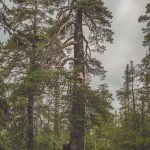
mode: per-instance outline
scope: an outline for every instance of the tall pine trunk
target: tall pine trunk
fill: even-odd
[[[33,87],[34,88],[30,88],[32,89],[28,94],[28,98],[27,113],[28,119],[27,124],[28,122],[27,131],[27,150],[32,150],[36,149],[34,147],[34,113],[33,109],[34,111],[34,106],[35,96],[36,96],[33,89],[35,88]],[[34,0],[34,12],[35,10],[34,16],[33,29],[32,46],[32,51],[30,57],[30,70],[32,74],[36,69],[37,65],[36,64],[36,42],[37,26],[37,6],[38,8],[37,0]]]
[[[60,82],[56,81],[57,82],[55,86],[57,87],[55,87],[55,91],[54,98],[55,96],[54,107],[54,138],[55,136],[54,141],[54,150],[58,150],[58,146],[56,141],[58,140],[59,136],[59,98],[60,94],[59,89],[60,91],[59,87],[59,83]]]
[[[27,150],[34,150],[34,104],[35,98],[34,87],[32,87],[30,92],[28,94],[28,98],[27,113],[28,118],[27,123]],[[35,55],[36,47],[34,43],[33,42],[32,49],[32,53],[30,59],[30,68],[31,74],[36,70]],[[31,82],[32,84],[32,81]]]
[[[71,140],[71,150],[84,150],[84,137],[85,131],[84,127],[85,117],[85,101],[83,93],[80,89],[80,87],[84,82],[83,80],[77,79],[78,74],[81,73],[82,73],[85,78],[84,64],[83,63],[84,59],[84,55],[83,38],[82,19],[82,12],[81,10],[77,10],[76,13],[75,27],[74,36],[74,40],[76,41],[76,45],[74,47],[74,57],[76,61],[74,63],[75,82],[74,86],[73,95],[72,107],[71,122],[71,132],[70,136]]]

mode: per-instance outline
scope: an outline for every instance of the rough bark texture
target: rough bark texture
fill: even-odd
[[[34,101],[34,97],[31,93],[28,97],[28,110],[27,108],[28,119],[27,134],[27,150],[34,150],[34,140],[33,125],[33,111]]]
[[[28,94],[28,101],[27,112],[28,118],[27,135],[27,150],[32,150],[36,149],[34,147],[34,118],[33,120],[34,116],[34,111],[33,113],[34,108],[35,94],[33,88]],[[36,45],[36,41],[37,27],[37,6],[38,8],[37,0],[35,0],[34,3],[34,8],[35,14],[34,14],[33,31],[32,51],[30,57],[30,71],[33,73],[36,69],[37,65],[36,64],[36,47],[37,49]]]
[[[28,94],[28,98],[27,113],[28,118],[27,123],[27,150],[34,150],[34,118],[33,120],[34,116],[34,108],[35,96],[34,90],[34,86],[32,90],[31,88],[31,91],[26,94]],[[30,70],[32,74],[36,69],[36,65],[35,61],[36,59],[35,55],[36,47],[34,43],[33,44],[32,49],[32,53],[30,59]]]
[[[59,94],[60,96],[59,91],[59,86],[57,82],[55,89],[55,95],[54,110],[54,137],[55,135],[54,142],[54,150],[58,150],[59,149],[56,141],[58,140],[59,136]]]
[[[82,12],[81,10],[77,10],[76,13],[76,19],[75,26],[74,39],[77,43],[74,47],[74,57],[76,61],[74,62],[75,82],[73,94],[72,110],[71,119],[71,132],[70,136],[71,140],[71,150],[84,150],[84,132],[85,112],[85,101],[84,96],[80,88],[84,82],[83,80],[78,80],[77,78],[77,74],[82,73],[84,77],[85,77],[83,61],[84,61],[84,56],[83,39],[82,20]]]

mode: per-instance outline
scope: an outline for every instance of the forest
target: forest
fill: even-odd
[[[107,83],[102,82],[96,89],[91,86],[93,78],[97,76],[103,81],[107,75],[105,69],[99,57],[107,48],[106,43],[114,44],[113,37],[115,33],[112,29],[113,15],[111,11],[107,8],[104,0],[0,0],[0,28],[8,37],[5,42],[0,41],[0,150],[62,150],[64,142],[69,141],[69,150],[150,150],[150,2],[145,7],[145,14],[141,14],[137,20],[137,23],[142,24],[143,28],[141,32],[144,38],[143,45],[145,48],[145,56],[141,59],[139,64],[135,64],[134,61],[129,61],[124,70],[122,87],[116,91],[116,98],[120,105],[119,110],[116,110],[112,104],[116,100],[111,92]]]

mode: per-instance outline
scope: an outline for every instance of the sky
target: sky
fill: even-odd
[[[114,43],[110,45],[107,45],[107,49],[104,54],[100,56],[100,60],[102,61],[104,67],[107,71],[106,78],[105,82],[108,84],[110,90],[113,94],[114,99],[116,99],[116,92],[115,91],[120,89],[122,86],[123,81],[122,76],[123,76],[126,64],[130,63],[131,60],[133,60],[135,65],[136,64],[141,62],[139,61],[145,56],[147,49],[147,48],[142,46],[143,42],[144,36],[142,32],[142,27],[144,27],[144,24],[142,24],[138,23],[138,19],[140,15],[144,14],[146,10],[146,4],[150,1],[148,0],[105,0],[105,4],[112,13],[113,14],[112,25],[112,29],[115,33],[113,37],[114,39]],[[113,104],[116,110],[119,108],[119,101],[115,100]],[[95,78],[93,82],[94,85],[96,85],[98,78]]]
[[[113,17],[112,22],[112,29],[115,33],[113,37],[114,39],[114,43],[110,45],[108,43],[107,48],[107,49],[104,54],[103,54],[98,58],[103,64],[103,65],[107,71],[106,77],[105,81],[100,81],[100,77],[94,77],[93,79],[92,86],[95,87],[103,82],[107,83],[111,92],[113,93],[113,96],[115,100],[113,104],[113,105],[117,111],[119,107],[119,102],[116,100],[115,91],[120,89],[122,85],[123,80],[122,77],[123,76],[126,64],[130,63],[131,60],[133,60],[135,65],[136,64],[141,62],[140,61],[144,56],[146,52],[146,48],[142,46],[143,38],[144,36],[142,32],[142,27],[144,27],[144,24],[142,24],[138,23],[138,20],[139,16],[145,13],[146,9],[145,10],[146,4],[150,1],[148,0],[104,0],[105,4],[112,13]],[[7,36],[3,36],[2,31],[0,31],[0,40],[2,41],[6,40]]]

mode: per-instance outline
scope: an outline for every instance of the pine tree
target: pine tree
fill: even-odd
[[[137,77],[137,72],[138,72],[133,64],[133,61],[131,61],[129,66],[128,64],[126,67],[124,79],[123,88],[122,88],[118,91],[117,92],[118,100],[119,100],[121,105],[119,119],[119,124],[117,128],[116,129],[116,134],[113,140],[116,141],[115,146],[115,148],[118,148],[126,150],[127,149],[133,150],[137,149],[139,145],[136,143],[138,143],[137,140],[139,129],[139,114],[138,109],[139,103],[138,94],[138,90],[135,83],[136,83]]]
[[[0,0],[0,6],[1,4],[0,9],[0,29],[3,29],[9,32],[10,30],[10,26],[7,21],[7,15],[11,14],[10,13],[10,10],[7,6],[4,0]]]
[[[53,131],[56,137],[58,137],[58,130],[59,107],[59,93],[62,101],[64,96],[66,100],[71,99],[71,105],[69,101],[66,102],[68,106],[71,106],[71,113],[69,118],[63,116],[65,121],[71,120],[70,130],[71,150],[84,150],[84,142],[85,128],[87,123],[86,118],[88,113],[87,109],[92,107],[92,111],[90,118],[92,122],[91,127],[95,124],[95,118],[101,114],[107,118],[109,115],[108,111],[110,108],[110,95],[105,88],[93,92],[87,85],[87,76],[91,74],[104,76],[105,71],[100,61],[93,57],[94,52],[101,54],[105,49],[104,42],[112,42],[112,36],[113,32],[110,29],[111,24],[110,19],[112,18],[111,14],[104,5],[104,3],[100,0],[92,2],[88,0],[51,1],[47,0],[43,1],[39,0],[26,0],[22,1],[18,0],[13,0],[13,7],[10,11],[11,13],[7,17],[7,24],[5,24],[11,32],[11,35],[5,46],[1,50],[3,69],[8,72],[3,81],[10,79],[12,84],[8,93],[7,98],[12,116],[11,117],[9,132],[9,144],[13,145],[12,149],[35,149],[34,140],[36,134],[38,139],[40,133],[46,133],[49,129]],[[71,70],[69,78],[62,75],[65,80],[58,82],[60,86],[56,86],[56,78],[54,77],[57,69],[61,70],[64,65],[70,63]],[[48,88],[50,90],[51,96],[54,100],[52,104],[45,104],[45,93]],[[52,21],[51,16],[55,11],[57,15],[55,21]],[[59,88],[64,85],[66,89],[60,93]],[[51,135],[47,136],[55,143],[54,146],[56,149],[56,145],[55,141]],[[41,120],[33,118],[36,112],[38,117],[42,118]],[[43,141],[42,145],[45,149],[49,147]],[[86,37],[85,30],[89,32],[90,37]],[[18,134],[12,131],[13,128],[18,130]],[[50,108],[54,108],[54,116],[51,112]],[[46,121],[48,121],[48,129],[47,131]],[[34,125],[36,125],[36,129],[34,134]],[[23,129],[21,128],[22,124],[25,124]],[[67,79],[67,83],[65,86],[64,83]],[[88,95],[89,91],[93,96]],[[69,111],[69,107],[64,110]],[[91,97],[91,103],[88,98]],[[16,146],[12,144],[16,142]],[[62,108],[65,106],[62,103]],[[61,113],[65,112],[62,109]],[[47,118],[47,112],[49,116]],[[54,118],[54,120],[49,119]],[[41,121],[41,126],[39,123]]]
[[[123,120],[127,120],[128,119],[128,115],[130,111],[130,106],[131,108],[130,103],[130,97],[131,93],[130,84],[131,79],[129,78],[131,78],[130,75],[130,69],[128,64],[126,67],[126,69],[124,73],[125,74],[123,78],[124,78],[123,88],[118,91],[117,92],[117,96],[120,101],[121,106],[120,110],[121,116]]]
[[[10,10],[10,14],[7,18],[8,22],[6,22],[10,25],[9,29],[11,30],[12,34],[5,47],[2,52],[2,54],[5,58],[7,65],[4,66],[6,70],[10,71],[9,78],[12,75],[14,75],[13,72],[16,72],[17,76],[16,81],[22,80],[22,81],[17,91],[27,98],[27,149],[34,150],[34,134],[33,130],[34,126],[34,111],[33,113],[34,108],[35,98],[38,92],[37,90],[42,87],[34,87],[36,81],[39,82],[36,75],[38,72],[41,65],[41,49],[41,45],[45,45],[47,39],[43,37],[46,27],[51,24],[52,20],[49,16],[52,14],[53,10],[51,6],[52,2],[50,1],[44,1],[36,0],[32,1],[28,0],[22,1],[17,1],[15,0],[11,2],[14,4],[12,9]]]
[[[139,82],[142,83],[142,87],[139,90],[141,94],[140,101],[140,106],[141,106],[139,110],[140,110],[141,117],[140,124],[140,135],[142,139],[141,145],[141,149],[143,150],[147,150],[149,146],[149,139],[148,141],[150,131],[148,125],[149,127],[149,121],[150,117],[149,113],[150,103],[150,94],[149,96],[150,90],[150,24],[150,14],[149,16],[150,10],[150,3],[148,3],[146,7],[146,14],[139,17],[139,22],[146,22],[147,24],[146,28],[143,28],[143,32],[145,35],[145,39],[143,43],[143,45],[148,47],[148,52],[144,58],[142,60],[140,65],[139,66],[139,70],[141,70],[139,77]]]
[[[67,21],[64,23],[59,32],[60,37],[64,37],[64,33],[66,42],[64,44],[68,46],[73,46],[73,52],[71,52],[74,57],[71,57],[67,60],[73,60],[74,76],[75,81],[72,96],[73,100],[72,100],[71,123],[71,132],[70,136],[71,140],[71,150],[83,150],[84,148],[85,121],[85,99],[81,89],[85,82],[85,73],[101,74],[105,73],[101,65],[101,62],[92,57],[90,53],[95,52],[102,53],[106,48],[101,44],[105,41],[112,42],[112,37],[111,37],[113,33],[110,29],[110,19],[112,18],[111,14],[104,5],[104,4],[101,0],[92,2],[88,0],[75,0],[67,2],[68,4],[61,7],[59,12],[57,16],[60,20],[66,18]],[[84,26],[86,26],[90,35],[88,40],[84,34]],[[96,45],[92,50],[91,45]]]
[[[147,66],[147,63],[142,63],[138,65],[134,66],[132,61],[130,67],[128,70],[129,64],[125,72],[126,75],[125,79],[129,79],[127,84],[127,81],[124,82],[124,84],[129,86],[128,89],[129,91],[128,96],[129,100],[125,101],[126,95],[126,88],[124,87],[120,90],[116,93],[118,93],[118,97],[121,102],[121,109],[120,114],[119,127],[117,127],[116,134],[114,138],[115,144],[115,148],[120,148],[125,150],[129,149],[134,150],[139,149],[146,150],[149,146],[149,139],[148,141],[149,135],[149,119],[150,119],[148,114],[149,112],[149,94],[147,80],[149,69],[145,66]],[[129,111],[125,111],[128,109],[129,107]],[[145,60],[144,58],[142,62]]]
[[[5,72],[6,73],[4,69],[1,69],[0,72],[0,118],[3,118],[0,120],[3,120],[0,125],[0,129],[1,129],[7,124],[5,124],[7,119],[8,109],[7,103],[5,98],[6,94],[5,96],[7,90],[6,85],[4,82],[5,74],[6,76]],[[6,24],[6,16],[10,13],[10,9],[7,6],[3,0],[0,0],[0,6],[1,4],[0,9],[0,29],[3,29],[8,30],[8,24]],[[0,42],[0,50],[3,49],[3,43]],[[3,59],[1,55],[0,56],[0,62]]]
[[[144,46],[146,46],[150,47],[150,34],[149,30],[150,32],[150,24],[149,26],[150,20],[150,15],[149,17],[150,9],[150,3],[148,3],[146,7],[146,14],[139,17],[139,20],[138,20],[140,23],[145,22],[147,23],[147,28],[143,28],[143,32],[145,35],[144,39],[145,37],[145,39],[143,43]],[[149,52],[150,50],[150,49],[149,47]]]

